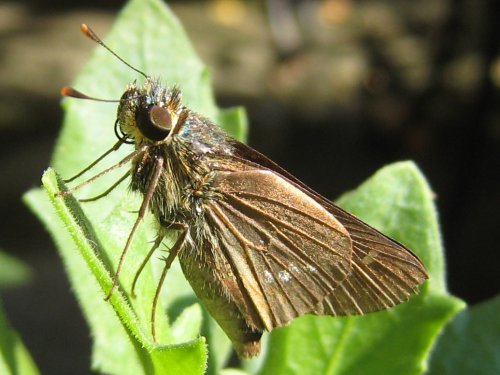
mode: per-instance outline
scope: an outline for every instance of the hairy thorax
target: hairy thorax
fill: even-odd
[[[150,209],[160,224],[167,227],[175,223],[185,223],[190,225],[200,225],[202,221],[206,202],[212,199],[217,199],[217,193],[213,187],[214,172],[209,170],[207,157],[193,153],[184,140],[174,137],[165,142],[150,146],[133,161],[131,190],[144,194],[148,193],[148,183],[151,179],[155,163],[158,158],[163,158],[163,164],[158,183],[152,194]]]

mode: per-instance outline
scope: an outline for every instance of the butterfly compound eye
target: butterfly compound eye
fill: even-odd
[[[164,108],[157,106],[153,106],[150,111],[150,119],[152,123],[158,127],[162,128],[166,130],[171,131],[170,130],[172,126],[172,119],[170,113]]]
[[[136,119],[137,125],[141,133],[146,137],[154,141],[159,141],[165,139],[168,135],[172,126],[172,119],[167,109],[155,105],[144,108],[140,108],[136,113]]]

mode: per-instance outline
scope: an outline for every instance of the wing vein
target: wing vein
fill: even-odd
[[[227,217],[220,209],[217,205],[212,205],[211,213],[213,212],[238,241],[244,251],[244,254],[254,279],[257,283],[263,297],[266,302],[269,311],[275,323],[276,319],[271,306],[256,271],[254,262],[248,251],[248,247],[249,243],[234,226]],[[259,314],[267,329],[272,329],[272,326],[267,328],[266,318],[262,314],[262,312],[255,303],[253,298],[250,298]],[[229,250],[231,248],[229,244],[226,244],[226,250]],[[231,255],[228,258],[232,259]],[[225,231],[220,231],[223,233]],[[238,267],[235,265],[236,269]]]
[[[318,240],[302,230],[300,230],[296,227],[282,221],[268,214],[264,211],[259,208],[244,201],[233,195],[225,195],[226,199],[227,198],[233,199],[245,207],[253,210],[263,217],[264,217],[273,221],[279,221],[279,224],[289,230],[308,239],[322,247],[330,250],[338,255],[342,257],[343,255],[323,242]],[[327,227],[330,228],[330,226]]]

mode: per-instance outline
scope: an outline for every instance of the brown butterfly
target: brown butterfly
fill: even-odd
[[[131,163],[131,169],[106,192],[89,200],[101,198],[127,178],[131,177],[131,189],[143,195],[142,205],[119,261],[109,298],[118,285],[118,277],[134,234],[145,214],[150,210],[159,224],[157,239],[135,276],[132,293],[140,273],[167,233],[175,229],[179,234],[166,260],[153,303],[151,322],[154,337],[155,333],[155,310],[160,289],[172,261],[178,256],[184,274],[198,297],[231,340],[237,353],[244,358],[259,354],[261,333],[289,324],[295,318],[308,313],[334,316],[359,315],[390,308],[408,299],[428,277],[424,265],[411,251],[335,205],[311,189],[260,153],[232,138],[207,119],[181,105],[181,92],[176,88],[166,89],[156,80],[129,65],[108,48],[87,25],[81,25],[84,34],[105,47],[123,62],[145,77],[144,85],[131,84],[120,98],[115,130],[119,140],[114,146],[70,181],[86,172],[111,152],[126,144],[134,144],[135,150],[120,162],[61,195],[66,195],[112,170]],[[66,86],[62,91],[64,96],[94,99]]]

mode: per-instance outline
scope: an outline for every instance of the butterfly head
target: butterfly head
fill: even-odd
[[[180,124],[180,120],[184,108],[180,105],[181,93],[177,87],[167,88],[160,83],[158,79],[147,77],[145,83],[141,86],[134,82],[129,86],[120,99],[120,103],[117,114],[117,124],[122,135],[140,145],[145,142],[152,143],[156,143],[165,141],[171,133],[175,133]]]

